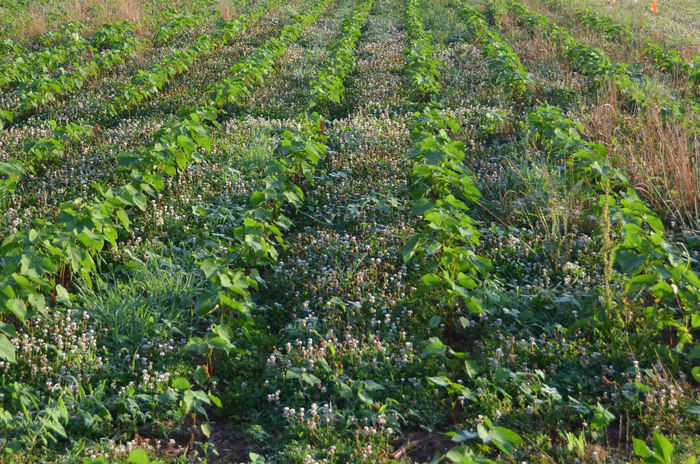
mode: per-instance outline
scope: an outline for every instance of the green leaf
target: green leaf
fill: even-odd
[[[518,446],[523,443],[523,439],[515,432],[509,429],[497,426],[493,429],[498,431],[511,442],[514,446]]]
[[[342,382],[340,382],[336,385],[335,389],[336,393],[342,398],[346,399],[350,399],[353,397],[353,393],[351,388],[346,384]]]
[[[466,371],[470,378],[475,378],[478,373],[478,366],[476,361],[471,360],[467,360],[466,359],[465,364]]]
[[[616,262],[620,264],[620,268],[624,274],[631,275],[635,274],[644,263],[647,257],[639,255],[633,251],[627,250],[622,250],[616,254],[615,258]]]
[[[174,392],[170,390],[167,390],[167,391],[157,397],[157,401],[161,403],[167,403],[176,400],[179,396]]]
[[[19,319],[24,323],[26,316],[26,305],[23,301],[19,299],[14,298],[7,301],[5,305],[7,309],[15,315]]]
[[[465,441],[469,439],[476,438],[477,434],[475,432],[471,432],[467,430],[461,430],[463,431],[453,432],[447,436],[451,436],[452,441],[457,442],[461,442]]]
[[[10,341],[4,334],[0,334],[0,358],[11,363],[16,363],[16,359],[15,348]]]
[[[218,335],[222,338],[228,343],[230,343],[233,337],[233,331],[230,326],[229,326],[225,324],[220,324],[217,329],[217,331]]]
[[[372,399],[370,396],[366,395],[365,395],[362,390],[358,391],[358,397],[361,401],[369,406],[371,406],[374,404]]]
[[[695,379],[696,381],[700,382],[700,366],[696,366],[691,369],[691,374]]]
[[[61,284],[57,284],[55,288],[56,292],[56,298],[57,302],[58,302],[65,305],[70,305],[71,302],[70,295],[66,289]]]
[[[9,337],[16,337],[17,334],[14,325],[10,324],[5,324],[1,322],[0,323],[0,331]]]
[[[488,435],[491,439],[494,444],[503,452],[509,455],[513,453],[514,449],[513,446],[505,435],[498,430],[494,429],[489,431]]]
[[[443,377],[428,377],[428,380],[437,386],[447,387],[450,385],[450,381],[447,378]]]
[[[644,441],[638,439],[633,437],[633,444],[635,455],[641,458],[649,458],[651,455],[651,453]]]
[[[194,378],[196,382],[200,385],[204,384],[209,378],[209,376],[203,366],[198,366],[198,367],[194,373]]]
[[[503,368],[501,368],[497,370],[495,374],[495,378],[496,382],[500,382],[503,380],[511,378],[515,378],[515,376],[510,370]]]
[[[637,285],[647,285],[657,281],[657,277],[653,274],[642,274],[644,275],[639,275],[633,278],[628,284],[629,288]]]
[[[180,377],[181,378],[174,379],[172,383],[172,387],[182,391],[185,390],[190,389],[191,385],[187,379]]]
[[[446,348],[444,344],[438,339],[434,337],[429,339],[430,343],[425,349],[422,354],[424,356],[434,354],[443,354]]]
[[[437,328],[441,321],[441,317],[437,315],[433,316],[432,316],[429,321],[429,327],[432,328]]]
[[[134,449],[130,454],[128,458],[129,462],[137,464],[150,464],[150,461],[146,453],[143,449]]]
[[[205,423],[201,424],[201,429],[204,435],[208,438],[210,437],[211,433],[211,428],[209,424],[208,423]]]
[[[663,436],[655,432],[654,431],[652,443],[653,447],[655,453],[664,457],[664,462],[669,462],[670,459],[673,453],[674,448],[670,441]]]
[[[594,412],[594,416],[591,422],[591,427],[604,427],[610,424],[615,418],[615,416],[607,410],[598,402]]]
[[[409,240],[403,249],[402,254],[404,262],[409,262],[415,253],[415,250],[421,238],[421,234],[416,234]]]
[[[218,407],[222,407],[222,403],[220,399],[216,396],[210,393],[208,393],[208,396],[211,402]]]

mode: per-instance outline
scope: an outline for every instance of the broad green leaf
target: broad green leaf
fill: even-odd
[[[12,363],[16,363],[16,352],[15,348],[5,334],[0,334],[0,358],[8,362]]]
[[[143,449],[135,449],[129,454],[128,461],[135,464],[150,464],[150,461],[146,453]]]
[[[204,384],[209,378],[209,376],[203,366],[198,366],[198,367],[195,371],[193,376],[196,382],[200,385]]]
[[[446,348],[444,344],[438,339],[434,337],[429,339],[430,343],[425,349],[422,354],[423,356],[427,355],[436,354],[443,354]]]
[[[157,397],[157,401],[161,403],[167,403],[176,400],[179,396],[174,392],[170,390],[167,390],[167,391]]]
[[[651,456],[651,453],[644,441],[638,439],[633,437],[633,443],[634,451],[637,456],[641,458],[647,458]]]
[[[670,462],[670,459],[673,453],[674,448],[668,439],[654,431],[652,443],[654,451],[656,454],[664,457],[664,462]]]
[[[478,373],[478,365],[476,361],[472,360],[467,360],[466,359],[465,364],[466,371],[470,378],[475,378]]]
[[[182,391],[187,390],[191,388],[191,385],[187,379],[180,377],[181,378],[174,379],[172,383],[172,387]]]
[[[428,380],[437,386],[447,387],[450,385],[450,381],[444,377],[428,377]]]

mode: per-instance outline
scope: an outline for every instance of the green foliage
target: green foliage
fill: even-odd
[[[666,72],[676,75],[685,74],[691,86],[697,87],[700,83],[700,57],[694,57],[690,59],[685,59],[681,57],[677,50],[667,49],[657,43],[651,37],[634,34],[630,26],[616,24],[606,17],[597,15],[587,9],[576,12],[577,17],[581,23],[599,30],[605,33],[608,40],[617,40],[631,43],[642,47],[654,64]]]
[[[479,244],[480,233],[475,222],[466,212],[469,203],[477,202],[481,195],[463,161],[464,157],[464,143],[450,139],[447,131],[459,132],[459,127],[454,120],[441,114],[437,108],[427,108],[424,113],[415,113],[411,135],[414,145],[410,157],[414,162],[412,173],[413,182],[411,194],[413,201],[412,213],[422,217],[425,225],[404,247],[403,255],[406,262],[426,254],[431,263],[426,267],[431,271],[422,277],[423,284],[413,295],[418,297],[430,291],[437,291],[440,295],[441,306],[448,309],[451,318],[455,308],[462,307],[475,314],[483,310],[483,292],[479,288],[480,279],[487,277],[492,267],[490,261],[477,255],[471,248]]]
[[[650,464],[671,464],[675,462],[681,463],[671,459],[674,454],[674,446],[661,434],[654,432],[652,442],[653,450],[650,450],[644,441],[638,439],[633,437],[634,452],[636,456],[642,459],[642,462]],[[683,461],[683,464],[695,464],[697,458],[691,457]]]
[[[607,221],[618,231],[621,239],[614,248],[614,261],[627,280],[625,295],[631,295],[643,290],[651,293],[663,306],[658,316],[662,325],[677,329],[680,347],[693,344],[692,329],[700,319],[700,281],[692,266],[695,260],[682,250],[670,242],[663,223],[655,212],[651,210],[632,187],[625,171],[612,166],[606,147],[583,139],[580,133],[582,127],[566,117],[561,109],[544,104],[529,116],[533,136],[553,155],[568,162],[573,168],[573,175],[591,184],[597,199],[590,211],[602,220],[606,220],[602,214],[605,203],[610,209]]]
[[[644,89],[648,82],[648,77],[635,72],[626,64],[613,64],[602,50],[580,42],[566,29],[552,24],[548,18],[538,13],[534,13],[528,10],[519,3],[511,0],[506,3],[508,9],[529,29],[538,29],[565,50],[567,56],[574,66],[591,79],[600,87],[613,83],[630,110],[647,107],[647,95]],[[660,111],[662,118],[672,117],[684,114],[684,107],[672,96],[665,96],[660,103],[661,107]]]
[[[457,5],[460,17],[464,20],[469,30],[480,39],[482,46],[482,54],[489,65],[490,71],[495,74],[497,83],[509,93],[520,96],[526,93],[529,86],[534,82],[532,77],[522,64],[519,58],[510,45],[502,39],[498,33],[489,30],[486,20],[483,16],[474,6],[458,1]]]
[[[434,57],[433,42],[433,35],[426,32],[420,12],[421,8],[418,0],[409,0],[406,10],[410,40],[410,47],[404,52],[407,60],[407,68],[413,90],[418,93],[423,101],[437,96],[442,88],[441,84],[437,80],[440,74],[438,68],[442,63]]]
[[[120,88],[120,92],[115,98],[115,111],[132,108],[141,102],[155,95],[177,75],[187,72],[192,65],[204,54],[210,52],[225,42],[230,41],[239,34],[245,31],[250,24],[263,16],[267,9],[260,7],[231,21],[221,20],[217,25],[217,32],[213,35],[201,35],[195,43],[186,49],[169,56],[159,63],[155,63],[148,70],[141,70],[125,85]],[[166,37],[171,37],[180,33],[176,29],[168,28],[168,32],[154,38],[154,40],[167,40]]]

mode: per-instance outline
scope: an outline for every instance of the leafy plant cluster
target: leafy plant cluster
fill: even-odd
[[[45,106],[61,97],[65,96],[82,87],[88,79],[95,77],[123,63],[130,57],[135,55],[138,50],[146,48],[150,41],[131,36],[134,27],[128,21],[123,23],[106,25],[99,31],[93,42],[87,49],[91,59],[83,64],[75,63],[73,67],[54,76],[37,71],[20,80],[13,81],[17,86],[18,104],[12,111],[6,110],[0,114],[3,118],[11,122],[19,115],[25,115],[31,111]],[[161,45],[187,28],[206,19],[212,14],[209,10],[198,14],[169,20],[156,29],[151,40]]]
[[[26,175],[35,172],[38,165],[57,161],[63,155],[67,143],[80,141],[93,136],[93,126],[76,123],[69,123],[60,127],[55,121],[49,121],[52,128],[52,136],[36,140],[31,140],[26,142],[23,150],[26,157],[24,162],[14,158],[0,164],[0,171],[6,176],[0,184],[0,199],[8,193],[15,193],[17,186]]]
[[[0,55],[6,58],[10,58],[26,52],[26,48],[22,41],[16,39],[10,38],[7,38],[0,40]]]
[[[518,56],[509,44],[501,38],[499,34],[489,29],[486,19],[474,6],[467,4],[460,0],[455,1],[460,16],[465,22],[469,30],[479,38],[482,45],[482,54],[489,66],[490,71],[496,74],[496,82],[509,92],[516,96],[524,94],[529,86],[535,81],[523,65]]]
[[[605,33],[608,40],[621,40],[643,48],[651,60],[664,71],[675,75],[686,74],[691,86],[696,87],[700,86],[700,57],[696,56],[691,59],[683,59],[676,50],[668,49],[657,43],[651,37],[635,34],[629,26],[617,24],[606,17],[597,15],[587,9],[577,12],[576,16],[583,24],[596,29]]]
[[[200,54],[213,49],[218,43],[208,36],[201,36],[193,46],[168,58],[162,63],[155,64],[146,71],[140,70],[138,76],[135,76],[115,98],[117,106],[122,109],[127,108],[158,92],[172,77],[187,70]],[[53,137],[27,142],[24,150],[28,160],[27,165],[16,159],[0,164],[0,171],[8,177],[3,180],[4,187],[0,193],[8,192],[13,194],[18,183],[27,173],[34,172],[34,161],[52,160],[61,156],[65,148],[65,143],[72,140],[77,142],[88,137],[94,137],[93,128],[82,124],[69,123],[64,126],[58,126],[51,120]],[[242,16],[231,21],[222,21],[217,25],[222,30],[221,35],[229,40],[235,35],[235,31],[243,31],[250,23],[264,14],[265,8],[259,8],[250,14]],[[104,44],[111,41],[117,43],[125,38],[118,36],[127,30],[126,23],[116,25],[106,25],[104,32],[98,31],[96,40]],[[11,121],[13,117],[9,111],[0,111],[0,115]]]
[[[452,324],[455,313],[464,310],[470,313],[477,314],[483,311],[483,290],[480,286],[480,280],[486,278],[492,268],[490,261],[475,254],[473,247],[478,246],[480,233],[475,222],[467,213],[469,203],[478,202],[482,195],[475,185],[470,170],[464,165],[465,149],[463,142],[451,139],[447,131],[459,133],[459,125],[455,120],[443,114],[436,108],[426,108],[423,113],[415,113],[411,135],[414,146],[409,156],[413,161],[411,196],[413,200],[412,214],[422,217],[424,224],[420,232],[412,237],[402,251],[406,262],[422,257],[428,257],[426,268],[429,272],[421,278],[423,284],[412,296],[419,297],[436,289],[440,299],[440,306],[448,312],[448,324]]]
[[[94,54],[102,50],[110,49],[118,46],[133,34],[134,26],[130,21],[124,21],[119,23],[103,25],[96,33],[95,38],[91,41],[82,38],[77,31],[68,28],[62,36],[61,44],[44,50],[29,52],[12,58],[0,63],[0,87],[10,86],[30,82],[58,71],[59,67],[86,53]]]
[[[604,242],[619,237],[618,243],[613,243],[600,255],[609,267],[615,265],[626,279],[626,287],[623,295],[615,295],[608,289],[605,298],[610,309],[615,305],[625,310],[632,300],[641,293],[648,293],[654,303],[645,313],[658,330],[669,328],[677,332],[678,342],[674,350],[677,362],[684,358],[688,367],[700,356],[700,348],[694,340],[693,332],[700,324],[700,280],[692,268],[696,261],[683,249],[672,243],[661,219],[639,196],[628,179],[627,173],[623,169],[613,167],[604,145],[586,140],[583,136],[583,126],[566,117],[562,109],[544,104],[528,115],[533,136],[544,149],[558,159],[565,160],[572,168],[572,176],[590,186],[589,194],[593,205],[589,212],[595,216],[600,224],[599,230]],[[700,368],[687,369],[700,378]],[[608,318],[615,319],[620,315],[608,314]]]
[[[648,84],[648,77],[631,69],[627,63],[612,63],[602,50],[580,42],[565,28],[554,25],[546,16],[532,12],[516,1],[508,0],[505,5],[530,31],[535,28],[561,45],[567,56],[574,66],[591,79],[600,87],[612,82],[630,109],[645,108],[648,102],[648,97],[644,87]],[[664,118],[682,114],[685,109],[671,96],[665,96],[660,103],[661,114]]]
[[[61,212],[53,223],[38,219],[33,222],[34,228],[7,237],[0,248],[0,259],[4,260],[0,275],[0,305],[21,323],[35,314],[44,314],[47,308],[46,295],[51,294],[52,304],[70,304],[70,296],[68,290],[73,275],[80,275],[89,288],[92,284],[90,274],[96,271],[95,257],[108,243],[116,250],[119,230],[130,231],[130,222],[126,209],[135,207],[143,211],[147,208],[147,195],[154,195],[164,188],[164,174],[172,177],[185,170],[190,163],[202,160],[201,152],[211,147],[210,125],[215,123],[221,111],[207,104],[198,109],[181,111],[179,117],[169,120],[154,134],[155,143],[119,160],[120,169],[130,173],[130,181],[118,189],[106,189],[96,184],[102,198],[85,201],[80,199],[60,205]],[[273,38],[236,67],[235,83],[245,88],[271,71],[275,60],[329,4],[329,0],[313,8],[300,13],[290,25],[284,27],[279,38]],[[262,245],[268,242],[267,237],[258,242],[260,235],[272,230],[277,237],[282,235],[275,226],[263,227],[253,218],[247,218],[243,227],[237,231],[236,242],[248,245],[241,258],[257,263],[275,251]],[[230,279],[211,272],[210,261],[205,261],[202,265],[207,276],[223,284],[233,295],[246,296],[236,292],[253,284],[249,280]],[[15,348],[7,337],[16,333],[13,325],[3,323],[0,328],[0,358],[15,362]],[[217,103],[221,106],[232,96],[223,94]],[[246,307],[231,300],[234,308],[245,312]],[[198,308],[206,307],[206,303],[200,302]]]
[[[63,64],[69,62],[72,58],[85,52],[90,45],[86,40],[75,33],[70,33],[63,39],[61,45],[44,50],[19,54],[21,49],[9,39],[5,39],[7,49],[15,50],[13,55],[0,64],[0,87],[5,87],[17,82],[22,82],[35,79],[41,75],[51,73]]]
[[[316,78],[311,83],[310,98],[306,108],[308,110],[317,107],[324,111],[330,103],[340,104],[345,92],[344,81],[348,74],[354,67],[356,60],[356,51],[357,41],[361,35],[361,30],[374,4],[373,0],[364,0],[353,10],[353,14],[344,22],[341,37],[332,48],[330,56]]]
[[[422,284],[412,294],[412,298],[427,298],[437,300],[437,304],[446,314],[448,328],[454,327],[456,316],[463,313],[482,314],[485,308],[498,301],[498,297],[485,285],[493,268],[491,261],[476,254],[474,248],[479,246],[481,233],[475,220],[467,213],[469,203],[479,203],[481,193],[475,183],[471,172],[464,164],[465,144],[451,138],[449,133],[459,134],[461,128],[455,119],[442,113],[439,106],[435,103],[414,114],[411,133],[413,148],[408,156],[413,161],[410,194],[413,201],[410,213],[424,220],[416,234],[407,242],[402,251],[404,262],[424,260],[423,267],[428,272],[421,277]],[[492,444],[509,455],[523,441],[518,435],[507,428],[495,426],[487,419],[488,427],[480,426],[478,435],[485,445]],[[459,446],[434,462],[450,461],[463,463],[492,462],[465,446]],[[451,397],[463,397],[474,398],[469,389],[441,375],[427,379],[435,386],[447,387]],[[438,338],[432,338],[423,355],[443,353],[447,348]],[[419,10],[414,10],[416,16],[409,15],[409,27],[411,31],[422,31],[422,23]],[[442,317],[437,315],[428,322],[431,329],[441,324]],[[428,96],[436,101],[440,87],[432,87]],[[412,69],[415,55],[408,52],[408,69]],[[432,60],[432,48],[420,47],[424,51],[429,50],[430,55],[424,55],[424,61]],[[458,442],[478,436],[465,431],[469,435],[453,440]],[[480,16],[471,16],[477,25],[484,20]],[[460,317],[461,326],[469,326],[466,318]],[[456,353],[461,360],[467,356],[463,353]],[[416,50],[415,45],[409,45],[409,51]],[[522,65],[513,52],[518,64]],[[430,72],[434,77],[440,74]]]
[[[186,49],[169,56],[160,63],[156,63],[146,70],[139,70],[137,75],[133,76],[130,82],[120,88],[120,92],[115,98],[115,104],[118,109],[128,109],[156,94],[177,75],[187,71],[192,64],[196,62],[201,55],[210,51],[219,46],[222,40],[229,41],[239,34],[246,30],[249,24],[261,18],[266,10],[263,6],[230,21],[221,20],[217,25],[218,31],[215,35],[203,35],[198,38],[195,43]]]
[[[406,69],[411,80],[412,89],[418,93],[423,101],[434,95],[438,95],[443,86],[436,80],[440,74],[438,69],[443,63],[434,57],[433,40],[433,35],[425,31],[425,26],[421,14],[420,3],[416,0],[409,0],[406,9],[407,22],[410,41],[409,46],[404,53],[407,59]]]

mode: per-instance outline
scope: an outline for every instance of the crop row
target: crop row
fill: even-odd
[[[5,38],[0,40],[0,61],[12,58],[18,58],[25,54],[35,51],[50,51],[46,48],[59,47],[78,34],[83,33],[91,27],[84,21],[69,21],[56,29],[44,32],[27,41],[21,38]],[[161,22],[166,21],[178,16],[198,14],[201,9],[212,6],[212,0],[197,0],[185,2],[176,2],[160,0],[149,0],[139,5],[142,11],[150,10],[148,15],[139,19],[142,25],[154,26]]]
[[[442,114],[437,103],[426,107],[422,113],[415,113],[411,133],[413,148],[409,156],[413,161],[411,195],[413,201],[411,213],[423,218],[423,228],[413,236],[403,249],[403,258],[407,262],[418,257],[426,257],[431,261],[426,267],[431,271],[422,277],[423,284],[412,296],[418,297],[432,290],[439,289],[441,304],[449,312],[450,324],[455,310],[462,306],[475,313],[482,311],[479,278],[487,276],[491,266],[489,260],[476,255],[471,248],[479,243],[480,232],[475,225],[475,221],[467,214],[468,204],[479,200],[481,193],[474,183],[470,172],[463,163],[466,148],[462,142],[451,139],[447,132],[459,133],[459,125],[454,119]],[[426,53],[433,48],[426,47],[424,38],[431,35],[425,31],[419,9],[414,7],[418,2],[409,0],[407,11],[410,40],[407,66],[415,82],[424,82],[436,74],[434,70],[420,64],[435,59]],[[439,87],[434,87],[429,98],[437,100]],[[417,60],[415,50],[421,50],[424,54]]]
[[[85,285],[92,286],[91,275],[96,270],[95,257],[108,243],[116,250],[119,230],[130,231],[130,221],[126,209],[132,206],[144,211],[147,206],[147,197],[163,189],[164,175],[173,176],[187,169],[189,164],[203,159],[200,152],[208,151],[211,145],[210,126],[215,124],[221,111],[206,103],[192,110],[183,109],[179,116],[168,121],[156,132],[154,143],[120,159],[120,169],[131,173],[130,181],[118,189],[106,189],[96,185],[101,198],[84,201],[80,199],[62,204],[60,213],[53,223],[40,219],[35,220],[32,229],[15,234],[7,238],[0,249],[3,266],[0,276],[0,305],[21,322],[34,313],[44,314],[48,306],[45,295],[52,293],[53,303],[70,304],[70,296],[67,289],[74,275],[82,276]],[[246,89],[272,71],[274,62],[311,22],[315,20],[331,1],[327,0],[301,13],[291,23],[283,28],[279,37],[271,39],[231,70],[236,76],[230,81],[238,88]],[[273,251],[257,238],[271,230],[280,237],[279,229],[272,224],[262,230],[254,217],[245,217],[242,227],[233,232],[242,257],[257,263]],[[15,348],[6,337],[15,335],[14,325],[3,323],[0,327],[0,358],[15,361]],[[218,277],[223,286],[234,292],[240,289],[245,294],[249,285],[258,285],[253,281],[238,278],[238,272],[233,272],[234,280]],[[220,97],[211,102],[221,107],[226,101],[233,101],[233,94],[212,92]],[[233,308],[246,312],[243,305],[224,296],[222,303],[230,302]],[[204,265],[208,277],[213,278],[211,270]],[[244,95],[241,90],[235,95]]]
[[[486,19],[475,7],[460,0],[455,1],[460,18],[465,21],[467,27],[479,40],[482,46],[482,55],[488,64],[490,71],[496,73],[496,81],[505,91],[516,95],[520,95],[526,92],[528,86],[534,82],[532,77],[522,64],[518,56],[507,42],[501,38],[499,34],[489,29]]]
[[[59,126],[52,120],[52,137],[27,142],[24,148],[25,164],[15,158],[0,164],[0,170],[6,177],[0,185],[0,196],[9,193],[14,193],[17,185],[26,174],[35,172],[36,163],[48,160],[53,161],[61,157],[66,147],[66,143],[77,142],[94,137],[93,127],[78,123],[69,123],[64,126]],[[166,59],[163,64],[155,64],[147,71],[141,71],[123,88],[121,93],[115,97],[114,112],[129,108],[139,102],[157,93],[172,76],[185,71],[196,59],[199,53],[212,49],[219,44],[207,36],[201,36],[195,45]],[[221,21],[218,25],[220,32],[217,36],[220,40],[229,40],[245,29],[249,23],[263,14],[266,9],[260,8],[247,15],[242,16],[231,21]]]
[[[95,53],[104,48],[108,48],[125,40],[128,33],[133,32],[133,25],[127,22],[115,24],[107,24],[101,27],[97,32],[95,40],[91,43],[76,34],[72,34],[59,46],[36,52],[31,52],[15,57],[0,64],[0,87],[10,86],[17,83],[27,82],[51,73],[58,69],[63,64],[68,62],[75,57],[84,53],[88,50]]]
[[[466,153],[464,142],[452,139],[449,134],[460,134],[459,122],[441,111],[438,101],[439,86],[431,86],[430,95],[421,94],[423,100],[434,100],[421,111],[414,114],[411,133],[413,147],[409,155],[413,162],[410,193],[413,200],[411,213],[423,220],[417,232],[405,245],[402,254],[405,262],[424,260],[424,269],[429,271],[421,277],[422,284],[411,294],[412,299],[428,295],[439,299],[439,306],[445,313],[447,327],[452,328],[457,321],[463,326],[469,325],[464,317],[456,318],[459,313],[479,314],[494,303],[495,296],[484,285],[493,269],[491,261],[477,254],[473,249],[480,245],[478,223],[468,214],[469,204],[478,203],[482,195],[475,183],[471,172],[464,164]],[[467,5],[460,5],[460,16],[467,19],[467,25],[481,40],[492,69],[498,68],[500,76],[515,70],[520,76],[511,82],[522,82],[522,91],[529,82],[522,77],[527,75],[517,57],[506,43],[496,34],[489,32],[481,15]],[[408,69],[414,83],[427,81],[438,72],[420,64],[435,59],[426,51],[433,50],[424,43],[425,33],[418,9],[410,7],[413,2],[409,0],[408,17],[409,34],[413,38],[408,51]],[[480,424],[478,436],[487,444],[493,444],[507,455],[523,441],[514,431],[501,427],[496,427],[485,417],[486,427]],[[447,388],[451,395],[472,399],[474,394],[461,382],[453,382],[444,375],[427,378],[432,385]],[[466,354],[454,352],[437,338],[433,338],[423,354],[444,354],[447,350],[455,359],[448,359],[451,369],[466,360]],[[454,462],[493,462],[473,454],[467,446],[457,446],[444,457]],[[453,435],[454,442],[460,442],[477,434],[465,431]],[[442,315],[430,318],[429,327],[436,327],[442,323]],[[422,50],[422,56],[416,54],[415,50]]]
[[[96,37],[96,53],[101,45],[103,49],[100,53],[92,55],[93,46],[89,48],[89,52],[92,56],[90,60],[56,76],[44,75],[25,81],[14,81],[19,86],[16,92],[20,101],[12,111],[4,110],[0,117],[12,122],[17,116],[25,114],[31,110],[45,106],[59,97],[67,95],[83,86],[87,79],[98,76],[103,73],[124,62],[138,50],[146,48],[150,41],[126,36],[130,29],[126,24],[106,25],[101,34]],[[212,10],[203,12],[199,15],[173,19],[160,26],[154,33],[152,40],[160,44],[180,33],[185,29],[209,18],[212,14]]]
[[[667,49],[654,41],[651,37],[635,34],[629,26],[617,24],[605,17],[598,16],[587,10],[577,12],[577,16],[581,23],[605,33],[609,40],[628,42],[641,47],[655,64],[667,73],[686,75],[690,86],[696,88],[700,85],[700,57],[696,56],[691,59],[683,59],[677,51],[672,49]]]
[[[104,24],[97,31],[94,38],[89,41],[78,35],[83,23],[71,22],[64,26],[60,32],[52,31],[42,34],[42,41],[47,43],[59,41],[59,45],[43,50],[16,54],[0,64],[0,88],[10,85],[26,83],[53,73],[58,70],[61,66],[86,53],[92,55],[106,49],[115,48],[133,34],[135,26],[134,21],[123,21],[118,23]],[[186,27],[191,27],[204,21],[212,14],[213,10],[203,12],[194,10],[189,16],[173,18],[159,26],[153,35],[152,40],[155,44],[161,44],[167,42],[167,38],[179,33]],[[5,39],[5,49],[21,51],[19,43],[10,39]],[[201,8],[210,2],[199,2]]]
[[[281,231],[288,229],[294,224],[283,212],[289,207],[294,208],[300,207],[304,200],[302,185],[303,180],[313,187],[316,166],[327,153],[325,130],[325,120],[316,112],[309,114],[310,108],[324,108],[328,102],[339,102],[344,96],[343,81],[355,63],[355,51],[361,28],[365,22],[373,5],[373,0],[364,0],[357,6],[344,23],[342,36],[333,47],[329,56],[312,85],[313,91],[305,110],[298,116],[299,130],[296,134],[286,130],[276,150],[278,156],[266,166],[264,182],[265,188],[252,194],[251,199],[252,209],[246,212],[242,227],[236,229],[233,240],[229,240],[228,257],[222,258],[210,258],[202,262],[201,267],[213,285],[197,304],[200,311],[210,311],[216,303],[240,311],[245,318],[238,319],[238,326],[245,331],[247,326],[252,323],[251,304],[247,294],[249,285],[257,288],[260,274],[255,267],[276,262],[278,254],[277,245],[286,246]],[[216,345],[195,336],[187,346],[201,352]]]
[[[70,41],[85,29],[85,24],[79,21],[71,21],[61,26],[58,30],[47,31],[38,35],[36,39],[39,44],[44,47],[60,46]],[[0,58],[4,59],[15,58],[21,58],[23,54],[30,53],[29,51],[32,47],[21,39],[5,38],[0,41]]]
[[[590,194],[598,200],[591,210],[604,225],[601,229],[610,241],[616,235],[622,236],[622,241],[608,251],[613,254],[609,266],[616,263],[624,275],[628,277],[626,295],[630,295],[644,287],[650,287],[656,298],[667,305],[670,311],[663,317],[665,325],[678,329],[680,344],[692,344],[691,330],[700,326],[700,280],[691,268],[691,260],[687,254],[671,243],[661,220],[655,212],[651,210],[637,194],[624,171],[611,165],[606,146],[588,141],[582,135],[584,127],[566,117],[561,109],[546,104],[539,107],[529,115],[532,134],[542,147],[560,160],[565,160],[574,167],[572,175],[588,184],[594,184]],[[546,30],[566,43],[567,32],[552,26],[545,16],[530,13],[515,2],[510,2],[509,7],[514,9],[525,25]],[[569,56],[581,60],[583,68],[592,74],[596,73],[595,61],[586,62],[587,53],[593,53],[592,48],[577,43],[571,38]],[[472,29],[479,30],[487,25],[472,7],[460,7],[460,12]],[[499,74],[510,71],[511,66],[499,66],[491,70]],[[605,70],[615,67],[604,59],[601,74],[607,75]],[[610,304],[613,295],[607,294]]]
[[[440,74],[438,68],[443,63],[434,57],[433,40],[432,34],[426,32],[422,18],[420,2],[416,0],[409,0],[406,9],[407,23],[410,40],[409,46],[405,53],[407,60],[407,69],[411,82],[412,89],[420,94],[423,101],[433,96],[437,96],[443,87],[436,81]]]
[[[350,18],[344,22],[342,35],[331,50],[330,56],[319,73],[316,79],[311,82],[310,97],[306,109],[320,108],[322,112],[331,102],[338,104],[344,98],[345,90],[344,81],[348,74],[354,67],[356,60],[357,41],[361,35],[361,30],[374,4],[374,0],[362,0],[353,12]]]
[[[626,278],[626,290],[623,298],[636,294],[649,287],[660,305],[660,320],[663,325],[677,330],[679,342],[677,352],[682,353],[684,346],[692,346],[693,338],[690,331],[700,326],[700,280],[692,268],[693,260],[688,253],[672,243],[659,216],[644,203],[631,184],[625,171],[612,165],[605,145],[585,140],[583,126],[566,117],[560,108],[545,104],[539,107],[529,115],[532,134],[541,147],[553,156],[572,166],[571,175],[592,188],[588,193],[593,205],[590,210],[597,218],[600,224],[599,230],[604,243],[609,242],[610,246],[601,253],[610,274],[615,263]],[[608,304],[612,305],[614,296],[608,292]],[[611,243],[615,237],[621,237],[618,244]]]
[[[221,20],[217,25],[218,33],[211,35],[201,35],[193,45],[182,51],[177,52],[167,57],[160,63],[156,63],[146,70],[139,70],[129,83],[120,88],[120,92],[115,98],[115,111],[131,108],[142,101],[158,93],[175,76],[184,72],[205,53],[211,51],[221,43],[229,41],[242,32],[253,22],[261,18],[265,13],[265,7],[255,8],[252,12],[230,21]]]
[[[643,75],[632,70],[627,63],[612,63],[602,50],[580,42],[566,29],[555,25],[545,16],[528,10],[516,1],[508,0],[505,5],[520,21],[527,29],[532,31],[536,29],[563,47],[567,57],[577,69],[601,86],[608,82],[613,82],[617,90],[623,97],[628,108],[645,108],[648,102],[648,96],[644,89],[648,79]],[[669,96],[660,97],[661,114],[664,118],[682,114],[685,110],[675,99]]]

